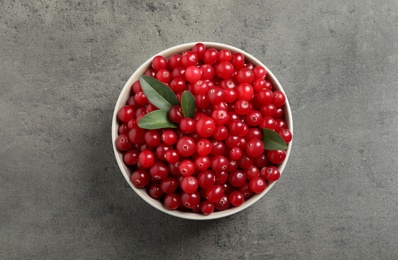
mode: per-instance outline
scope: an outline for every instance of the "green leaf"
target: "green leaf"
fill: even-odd
[[[193,118],[195,109],[196,108],[194,96],[188,91],[184,91],[181,98],[181,105],[183,112],[185,118]]]
[[[265,150],[285,150],[287,147],[287,145],[283,138],[276,132],[270,129],[263,128],[262,131],[263,137],[262,139],[265,146]]]
[[[146,96],[149,101],[158,108],[162,110],[170,111],[171,107],[175,105],[179,105],[179,101],[174,93],[168,86],[157,80],[151,77],[147,76],[140,76],[140,82],[142,89]]]
[[[170,121],[168,117],[168,111],[162,110],[156,110],[149,113],[142,117],[138,123],[138,127],[145,129],[152,129],[171,128],[177,128],[177,125]]]

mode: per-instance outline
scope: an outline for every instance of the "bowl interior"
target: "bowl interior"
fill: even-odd
[[[169,210],[163,206],[161,202],[150,197],[147,193],[145,189],[137,189],[130,181],[131,170],[123,163],[123,154],[116,149],[115,142],[116,138],[117,140],[119,124],[117,120],[117,113],[119,109],[125,105],[129,97],[130,89],[132,85],[149,67],[153,58],[158,55],[161,55],[167,58],[173,54],[177,53],[181,53],[190,49],[196,44],[196,42],[192,43],[181,44],[165,50],[151,57],[136,70],[125,84],[121,92],[117,101],[113,115],[112,124],[112,140],[115,156],[119,167],[126,180],[134,191],[143,199],[148,203],[159,210],[176,217],[194,220],[207,220],[220,218],[229,216],[245,209],[253,204],[260,199],[274,186],[275,182],[270,183],[264,192],[255,195],[251,198],[243,203],[240,207],[232,208],[224,211],[214,212],[207,216],[195,213]],[[274,89],[279,90],[285,94],[283,89],[279,82],[270,70],[259,60],[244,51],[232,46],[224,44],[212,42],[203,42],[207,48],[214,48],[218,50],[223,49],[227,49],[234,53],[235,52],[239,52],[243,54],[247,60],[257,66],[257,65],[265,67],[269,76],[267,76],[272,82]],[[286,103],[284,106],[285,116],[285,120],[289,129],[293,133],[293,124],[290,106],[288,101],[288,97],[286,95]],[[283,163],[278,166],[281,173],[282,174],[288,160],[291,151],[292,143],[290,141],[286,153],[286,158]]]

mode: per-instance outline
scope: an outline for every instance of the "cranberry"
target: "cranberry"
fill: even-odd
[[[160,188],[164,193],[170,194],[168,193],[173,193],[177,188],[178,187],[178,183],[177,183],[176,179],[175,179],[171,177],[167,177],[162,180],[161,179]]]
[[[161,180],[167,177],[169,173],[169,169],[168,168],[164,163],[160,162],[155,162],[151,168],[149,170],[150,175],[155,179],[157,180]]]
[[[260,172],[261,177],[271,182],[278,180],[280,177],[280,173],[279,169],[273,166],[267,166],[269,167],[264,167]]]
[[[182,156],[187,157],[192,155],[195,151],[195,142],[193,138],[186,136],[184,136],[177,141],[177,145],[176,146],[178,153]]]
[[[169,193],[171,194],[167,194],[164,199],[164,204],[168,209],[173,210],[178,209],[181,204],[181,199],[179,195],[175,193]]]
[[[245,199],[243,192],[239,191],[233,191],[229,194],[229,198],[228,196],[230,202],[233,206],[237,207],[243,204],[243,203]]]
[[[198,181],[195,177],[191,176],[187,176],[183,178],[180,184],[182,190],[187,193],[192,193],[196,191],[198,187]]]
[[[249,185],[250,190],[251,190],[255,193],[259,193],[263,192],[266,188],[266,186],[267,186],[265,181],[262,177],[256,176],[250,180]]]
[[[130,141],[129,137],[125,134],[122,134],[118,136],[116,140],[116,147],[121,151],[125,151],[130,150],[133,146],[134,144]]]
[[[217,202],[223,197],[224,193],[223,189],[221,185],[215,185],[206,190],[206,198],[211,202]]]
[[[153,153],[152,152],[148,150],[143,150],[139,155],[138,160],[141,166],[147,168],[148,168],[154,165],[155,161],[155,157]]]
[[[191,83],[195,83],[201,79],[202,75],[202,71],[198,67],[194,66],[191,66],[186,69],[185,74],[186,80],[190,82]]]
[[[268,151],[267,155],[270,162],[274,164],[280,164],[285,160],[286,156],[286,152],[283,150],[270,150],[272,151]]]
[[[192,193],[190,193],[182,192],[181,197],[181,202],[183,206],[189,209],[191,209],[198,205],[200,202],[200,194],[196,191]]]
[[[208,189],[214,185],[215,181],[215,176],[213,172],[208,170],[206,170],[200,172],[197,177],[198,181],[198,185],[202,188],[204,189]]]
[[[189,176],[193,174],[195,170],[195,166],[193,162],[189,160],[184,160],[178,165],[179,173],[183,176]]]
[[[149,195],[153,198],[156,199],[160,199],[164,194],[165,193],[161,190],[160,185],[159,183],[152,183],[149,188],[148,191]]]
[[[198,134],[199,135],[203,137],[208,137],[212,135],[214,133],[215,129],[215,123],[213,119],[209,117],[205,116],[203,116],[197,120],[195,127],[196,127],[196,131]]]
[[[155,56],[152,61],[152,67],[157,71],[161,70],[162,69],[167,69],[168,65],[166,60],[163,56],[157,55],[159,56]]]
[[[130,177],[130,179],[133,185],[137,188],[143,188],[148,184],[150,179],[150,176],[145,170],[139,169],[132,173],[132,174]]]
[[[234,187],[239,187],[243,186],[246,182],[246,176],[243,171],[237,170],[239,171],[237,171],[230,173],[229,178],[229,183]]]
[[[214,203],[211,202],[207,200],[205,200],[201,203],[200,207],[201,211],[204,215],[209,215],[214,211],[215,207]]]
[[[134,116],[135,112],[134,108],[131,106],[125,105],[127,106],[124,106],[119,110],[117,115],[119,120],[122,122],[126,123],[131,120]]]

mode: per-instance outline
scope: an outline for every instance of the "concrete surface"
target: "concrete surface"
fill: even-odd
[[[322,259],[396,259],[398,254],[398,166],[397,159],[398,127],[398,4],[396,0],[374,1],[242,1],[96,1],[5,0],[0,3],[0,259]],[[274,72],[286,90],[294,112],[295,136],[293,153],[281,180],[265,198],[240,214],[216,221],[198,222],[177,219],[161,213],[147,205],[129,188],[118,169],[112,151],[110,136],[111,114],[120,90],[135,68],[150,56],[167,47],[190,41],[218,41],[237,46],[258,57]]]

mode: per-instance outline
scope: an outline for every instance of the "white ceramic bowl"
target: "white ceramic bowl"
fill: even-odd
[[[112,122],[112,140],[114,152],[118,165],[124,177],[133,190],[144,200],[153,207],[170,215],[181,218],[195,220],[205,220],[216,219],[229,216],[247,208],[259,200],[274,186],[275,182],[274,182],[267,186],[266,190],[260,194],[255,195],[240,206],[228,209],[224,211],[214,212],[207,216],[201,214],[167,209],[161,202],[150,197],[145,189],[138,189],[131,183],[130,179],[131,171],[126,166],[123,161],[123,154],[116,149],[115,142],[116,138],[117,140],[119,124],[117,120],[117,113],[121,107],[125,105],[129,97],[130,89],[133,83],[150,67],[152,59],[157,55],[168,57],[176,53],[180,53],[192,49],[196,42],[178,45],[165,50],[151,57],[136,70],[125,84],[120,94],[115,107]],[[255,65],[259,65],[265,67],[268,73],[267,79],[271,80],[273,84],[273,88],[281,91],[285,93],[282,87],[272,72],[260,61],[245,51],[229,45],[213,42],[203,42],[207,48],[223,49],[227,49],[234,53],[234,52],[238,52],[242,53],[247,61],[249,61]],[[285,120],[287,123],[288,128],[293,134],[293,124],[290,106],[286,96],[286,104],[284,105],[285,115]],[[281,173],[282,173],[287,163],[292,147],[292,141],[288,145],[286,158],[282,164],[278,166]]]

